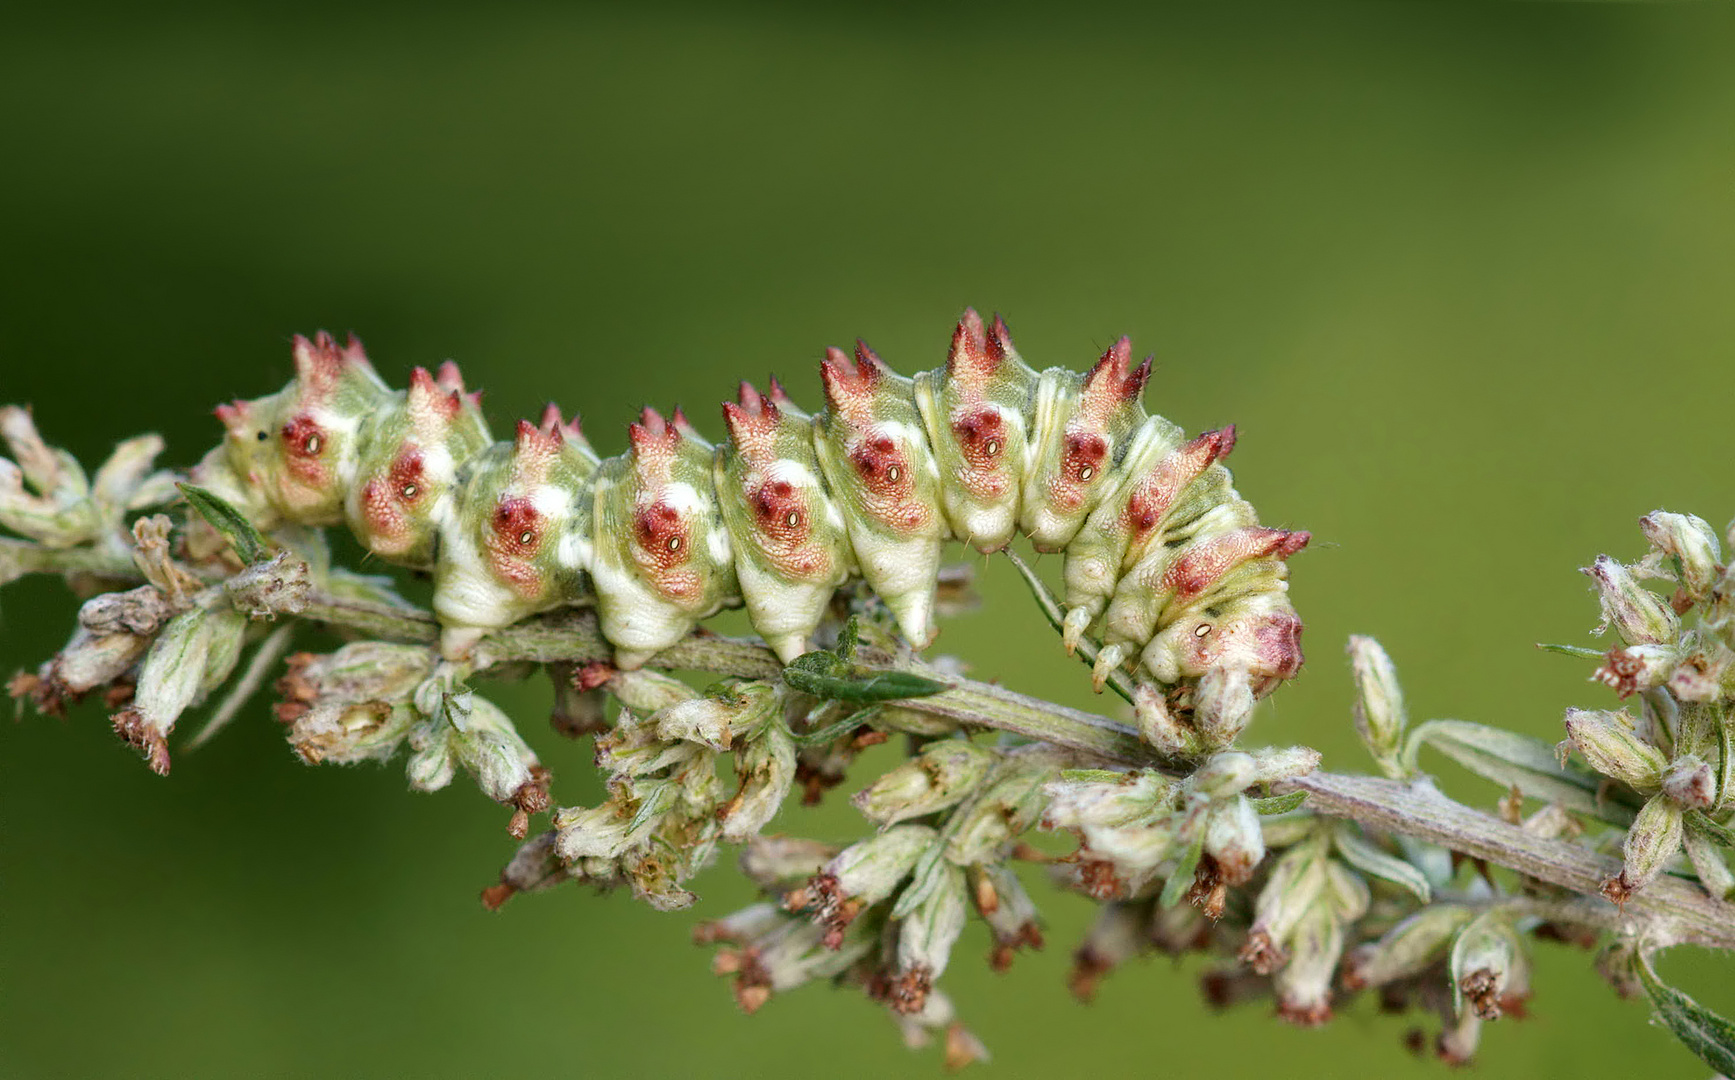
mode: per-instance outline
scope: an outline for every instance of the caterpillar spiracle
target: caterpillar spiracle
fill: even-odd
[[[1027,367],[998,316],[987,326],[970,310],[958,322],[944,367],[904,379],[859,341],[852,356],[832,348],[820,364],[826,408],[812,416],[798,409],[774,379],[765,393],[744,382],[722,411],[729,438],[713,447],[677,409],[668,420],[648,407],[629,428],[629,451],[603,460],[553,404],[538,423],[519,420],[513,440],[496,442],[455,364],[413,371],[407,391],[388,389],[353,336],[341,347],[327,334],[294,339],[295,379],[278,394],[217,408],[228,435],[197,467],[194,479],[238,505],[258,527],[346,525],[373,556],[431,573],[444,654],[461,658],[484,633],[565,604],[593,604],[620,668],[637,668],[722,608],[744,605],[753,627],[786,663],[808,649],[837,589],[859,576],[879,595],[912,645],[929,644],[942,546],[951,539],[991,553],[1023,532],[1038,551],[1063,553],[1066,644],[1100,634],[1097,678],[1124,667],[1167,702],[1229,687],[1250,703],[1299,669],[1301,623],[1288,600],[1285,559],[1306,544],[1310,534],[1260,526],[1222,463],[1236,441],[1233,426],[1194,437],[1141,405],[1151,361],[1133,364],[1128,339],[1119,339],[1088,372]]]

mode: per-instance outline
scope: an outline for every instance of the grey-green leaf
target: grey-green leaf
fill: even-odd
[[[1652,969],[1648,958],[1641,956],[1636,965],[1639,979],[1658,1017],[1682,1043],[1704,1063],[1725,1077],[1735,1075],[1735,1024],[1701,1005],[1689,996],[1663,983]]]
[[[1684,816],[1684,823],[1687,828],[1726,848],[1735,848],[1735,831],[1713,820],[1701,810],[1690,810]]]
[[[1171,908],[1180,902],[1194,882],[1196,869],[1203,852],[1204,830],[1200,829],[1178,859],[1174,870],[1167,879],[1159,899],[1160,906],[1165,909]]]
[[[1308,791],[1298,790],[1283,795],[1261,798],[1251,798],[1250,802],[1257,813],[1263,816],[1273,816],[1293,811],[1301,807],[1308,797]]]
[[[1431,902],[1431,887],[1424,872],[1404,859],[1383,851],[1360,836],[1349,825],[1336,829],[1334,838],[1338,852],[1350,865],[1366,874],[1394,883],[1410,891],[1424,904]]]
[[[1580,646],[1546,643],[1539,643],[1535,646],[1541,650],[1564,655],[1601,660],[1607,656],[1605,652]]]
[[[178,488],[191,507],[225,538],[244,564],[251,565],[261,562],[270,557],[270,549],[264,537],[254,525],[231,504],[206,489],[187,483],[178,483]]]
[[[1616,825],[1628,826],[1634,817],[1632,808],[1598,796],[1604,785],[1603,777],[1575,763],[1561,764],[1554,746],[1539,739],[1469,721],[1443,719],[1429,721],[1413,729],[1405,748],[1406,763],[1414,764],[1420,745],[1430,745],[1466,768],[1505,787],[1516,787],[1526,796],[1562,805],[1567,810],[1587,814]]]

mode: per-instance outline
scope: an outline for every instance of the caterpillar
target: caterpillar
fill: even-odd
[[[669,418],[648,407],[629,428],[629,451],[604,460],[554,404],[537,423],[519,420],[513,440],[496,442],[455,364],[413,371],[406,391],[388,389],[353,336],[342,346],[326,333],[294,339],[295,379],[276,395],[217,407],[227,435],[195,468],[195,480],[235,503],[258,527],[346,525],[372,555],[431,574],[443,653],[459,659],[487,632],[564,604],[593,604],[620,669],[635,669],[722,608],[744,606],[755,630],[786,664],[808,649],[837,589],[860,577],[883,600],[903,636],[919,649],[933,640],[935,592],[943,546],[953,540],[992,553],[1023,533],[1038,551],[1062,554],[1067,647],[1098,633],[1097,680],[1120,668],[1161,689],[1228,672],[1255,698],[1297,672],[1301,623],[1287,598],[1286,559],[1308,542],[1309,533],[1261,526],[1222,462],[1236,442],[1233,426],[1191,437],[1141,404],[1152,362],[1132,363],[1129,339],[1118,339],[1087,372],[1027,366],[998,315],[987,327],[973,309],[958,321],[944,367],[905,379],[859,340],[852,355],[830,348],[820,365],[826,408],[809,416],[772,380],[764,393],[747,383],[721,408],[728,438],[714,447],[675,409]]]

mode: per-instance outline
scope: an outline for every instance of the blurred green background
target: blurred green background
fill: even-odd
[[[1130,15],[1072,4],[1044,10],[641,6],[631,12],[528,5],[372,8],[300,4],[252,12],[129,6],[10,17],[0,44],[0,400],[32,403],[45,433],[93,463],[116,438],[155,428],[186,464],[218,436],[211,405],[282,384],[291,332],[355,330],[393,382],[412,366],[457,357],[499,426],[552,398],[583,412],[599,449],[615,453],[638,406],[679,402],[707,422],[737,379],[778,371],[810,403],[821,347],[862,335],[906,373],[937,365],[963,305],[1004,312],[1033,363],[1086,365],[1121,332],[1158,357],[1150,405],[1193,430],[1238,423],[1237,482],[1269,522],[1311,528],[1317,542],[1292,564],[1312,665],[1263,712],[1251,738],[1321,746],[1330,767],[1358,769],[1341,647],[1348,632],[1377,634],[1401,665],[1414,712],[1500,722],[1553,739],[1564,705],[1607,702],[1582,663],[1533,651],[1534,641],[1585,641],[1596,607],[1576,569],[1601,552],[1638,556],[1637,516],[1659,506],[1730,518],[1735,396],[1735,11],[1716,6],[1226,5]],[[261,706],[160,781],[87,704],[64,723],[31,716],[3,729],[0,1071],[7,1075],[860,1076],[936,1074],[860,996],[809,987],[742,1018],[687,929],[745,899],[726,868],[700,879],[698,911],[670,916],[574,890],[521,898],[491,916],[475,900],[512,850],[501,812],[462,780],[438,796],[407,795],[400,770],[303,768]],[[1197,1001],[1195,964],[1138,963],[1110,977],[1093,1008],[1071,1002],[1062,977],[1090,905],[1054,895],[1048,951],[991,975],[979,926],[961,945],[946,986],[998,1058],[985,1075],[1438,1076],[1399,1047],[1406,1026],[1358,1002],[1322,1032],[1288,1029],[1258,1005],[1215,1016]],[[1479,1076],[1704,1076],[1702,1068],[1588,973],[1589,956],[1552,946],[1542,954],[1533,1019],[1486,1029]],[[1028,693],[1090,707],[1090,690],[1002,566],[992,565],[984,610],[949,624],[941,646]],[[5,595],[0,670],[36,664],[64,639],[75,605],[57,581],[23,581]],[[561,743],[542,726],[543,688],[503,694],[555,770],[557,802],[595,798],[588,744]],[[1666,969],[1713,1004],[1735,1010],[1729,964],[1681,956]],[[788,809],[777,827],[842,840],[862,828],[840,798],[819,811]]]

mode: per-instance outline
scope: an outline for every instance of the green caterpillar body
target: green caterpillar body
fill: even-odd
[[[945,367],[904,379],[861,343],[852,357],[832,348],[821,365],[827,407],[815,416],[800,411],[774,380],[765,394],[744,383],[722,412],[729,438],[713,447],[676,411],[669,420],[648,408],[630,428],[630,450],[605,461],[552,404],[538,424],[520,420],[513,441],[495,443],[454,365],[414,372],[407,391],[390,391],[352,338],[342,347],[325,334],[295,340],[296,379],[277,395],[219,407],[228,437],[201,462],[195,479],[235,502],[261,527],[346,525],[372,554],[432,574],[444,653],[459,658],[485,633],[563,604],[593,603],[620,668],[638,667],[722,608],[744,605],[755,628],[786,663],[807,649],[836,589],[859,576],[882,598],[911,644],[929,644],[942,546],[953,539],[990,553],[1024,533],[1039,550],[1063,553],[1066,644],[1100,633],[1098,681],[1120,667],[1167,694],[1217,672],[1258,697],[1299,669],[1301,624],[1288,600],[1285,559],[1307,543],[1308,533],[1261,527],[1220,461],[1234,445],[1233,427],[1191,438],[1140,404],[1151,362],[1134,365],[1123,337],[1087,373],[1027,367],[998,317],[987,327],[972,310],[958,324]]]

